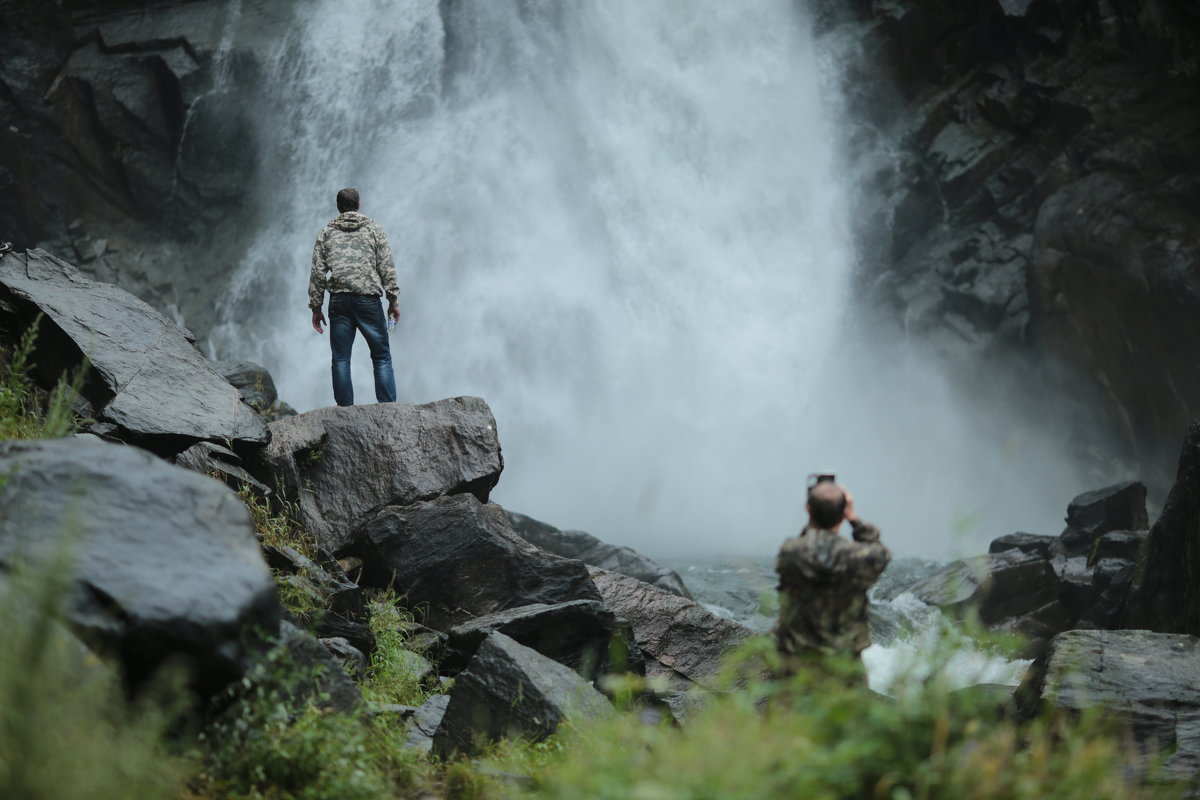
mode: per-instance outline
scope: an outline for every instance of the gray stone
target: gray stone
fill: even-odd
[[[439,660],[442,674],[453,675],[465,667],[479,645],[490,633],[498,631],[545,656],[573,669],[592,681],[609,670],[609,650],[617,625],[615,615],[602,602],[591,600],[579,600],[551,605],[538,603],[510,609],[474,619],[449,630],[444,656]]]
[[[428,753],[432,752],[433,744],[433,738],[437,731],[445,714],[446,709],[450,701],[450,696],[444,694],[431,697],[410,715],[407,720],[407,746],[421,752]]]
[[[451,692],[449,702],[433,740],[433,753],[446,758],[456,753],[473,754],[488,742],[503,738],[517,738],[538,741],[554,733],[562,721],[589,719],[613,713],[609,701],[572,670],[547,658],[500,633],[491,633],[480,645],[466,670],[459,675]]]
[[[1194,636],[1134,630],[1108,631],[1071,630],[1054,637],[1047,653],[1032,666],[1015,695],[1020,714],[1026,718],[1047,706],[1078,714],[1089,709],[1103,709],[1106,718],[1116,720],[1143,745],[1141,767],[1166,752],[1163,777],[1190,781],[1200,769],[1200,641]]]
[[[1115,558],[1137,563],[1142,547],[1148,539],[1148,531],[1115,531],[1104,534],[1096,540],[1091,556],[1091,560]]]
[[[362,587],[348,580],[336,562],[328,562],[323,567],[288,545],[263,545],[263,552],[269,566],[282,574],[281,579],[297,578],[295,585],[309,593],[315,605],[349,617],[356,617],[362,613],[364,600]]]
[[[1068,554],[1089,553],[1096,539],[1105,534],[1114,531],[1145,530],[1148,526],[1148,518],[1145,506],[1147,488],[1139,482],[1126,482],[1081,494],[1072,500],[1068,507],[1066,528],[1060,537]]]
[[[213,361],[212,365],[239,393],[243,401],[262,412],[271,408],[278,400],[277,390],[272,376],[266,368],[251,362],[229,362]]]
[[[245,468],[241,457],[225,446],[206,441],[198,442],[177,455],[173,460],[176,465],[190,470],[218,478],[235,490],[246,489],[264,498],[273,492],[270,488],[253,477]]]
[[[676,673],[690,684],[713,688],[725,654],[753,636],[752,630],[734,621],[716,616],[697,603],[630,577],[592,567],[590,574],[605,604],[619,617],[628,621],[632,627],[635,643],[646,656],[646,675]]]
[[[1200,536],[1196,535],[1200,527],[1200,418],[1192,422],[1183,442],[1175,480],[1161,513],[1148,535],[1143,558],[1139,562],[1123,618],[1124,627],[1140,627],[1162,632],[1200,634]]]
[[[360,651],[369,659],[374,651],[376,645],[375,638],[369,627],[358,622],[353,621],[338,613],[329,611],[318,614],[311,622],[312,632],[320,638],[340,638],[344,639],[355,648]]]
[[[340,663],[344,671],[355,679],[360,681],[365,678],[368,664],[367,658],[363,652],[354,646],[347,640],[341,637],[326,637],[318,639],[321,643]]]
[[[588,565],[629,576],[689,599],[694,599],[677,572],[660,565],[629,547],[610,545],[585,532],[576,530],[561,530],[525,515],[510,511],[506,511],[510,521],[518,534],[528,541],[547,551],[564,557],[582,560]]]
[[[262,443],[267,440],[266,425],[197,350],[186,331],[136,297],[114,286],[91,281],[67,264],[36,249],[25,254],[11,254],[0,263],[0,294],[15,299],[25,322],[41,311],[46,317],[37,353],[38,365],[63,371],[77,367],[86,355],[94,379],[88,383],[88,398],[103,420],[118,425],[129,437],[150,447],[178,452],[178,444],[204,440]]]
[[[270,573],[259,551],[248,512],[238,497],[220,483],[168,464],[137,448],[68,439],[0,442],[0,558],[0,564],[8,565],[16,558],[44,559],[69,555],[73,585],[68,612],[69,620],[91,645],[120,659],[128,682],[138,686],[165,662],[180,659],[193,665],[197,687],[207,694],[242,676],[248,663],[244,642],[255,629],[271,635],[279,624],[280,607]]]
[[[1028,554],[1036,555],[1045,558],[1050,558],[1053,554],[1059,537],[1026,533],[1014,533],[994,539],[989,546],[989,553],[994,554],[1015,550]]]
[[[486,403],[479,398],[461,397],[420,405],[392,403],[326,408],[270,422],[271,443],[261,453],[253,471],[266,484],[279,487],[297,503],[298,523],[323,547],[332,552],[346,545],[355,531],[387,506],[403,506],[444,495],[470,493],[485,503],[504,466],[495,421]]]
[[[496,612],[537,603],[555,604],[577,600],[600,600],[583,562],[558,557],[527,543],[512,530],[500,506],[482,503],[471,494],[461,494],[401,507],[387,507],[366,525],[345,552],[363,559],[361,583],[379,588],[393,587],[423,622],[440,631]]]
[[[1014,550],[953,562],[938,572],[912,586],[910,590],[917,599],[952,613],[961,613],[970,608],[977,610],[982,622],[989,625],[998,625],[1046,607],[1058,599],[1058,577],[1049,562],[1043,558]]]

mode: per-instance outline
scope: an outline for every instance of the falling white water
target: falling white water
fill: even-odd
[[[654,553],[683,551],[769,553],[801,522],[805,473],[832,466],[855,488],[864,514],[880,522],[894,547],[905,552],[943,554],[963,535],[987,538],[1024,526],[1048,529],[1077,485],[1050,442],[1006,421],[963,412],[940,376],[902,342],[879,343],[857,330],[850,282],[854,261],[846,209],[849,174],[838,153],[840,121],[823,93],[835,84],[795,0],[609,0],[577,4],[552,0],[313,0],[297,5],[297,27],[277,43],[259,110],[262,169],[256,179],[266,223],[243,263],[213,342],[221,356],[258,358],[275,374],[283,398],[302,410],[331,404],[328,341],[309,329],[305,292],[312,241],[334,211],[333,195],[344,185],[361,189],[364,211],[384,225],[397,256],[403,317],[393,340],[399,397],[411,403],[468,393],[486,398],[496,415],[508,465],[494,498],[510,508]],[[360,341],[355,365],[357,401],[373,402],[369,360]]]

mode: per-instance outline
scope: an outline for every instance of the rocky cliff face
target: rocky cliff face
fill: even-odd
[[[1165,474],[1147,476],[1165,486],[1175,444],[1200,402],[1195,342],[1200,331],[1199,213],[1200,183],[1200,11],[1181,0],[976,0],[948,3],[926,0],[864,0],[857,4],[857,30],[869,54],[862,64],[882,66],[853,74],[847,84],[858,114],[881,126],[859,146],[887,150],[864,208],[864,241],[870,279],[880,300],[893,309],[908,331],[928,338],[949,358],[964,361],[1015,359],[1024,371],[1044,354],[1054,362],[1036,376],[1034,391],[1101,398],[1108,424],[1123,440],[1128,458]]]
[[[228,282],[244,233],[255,225],[242,180],[253,171],[256,147],[249,115],[257,89],[256,76],[268,32],[286,29],[292,5],[250,0],[199,0],[156,3],[80,0],[51,3],[28,0],[0,0],[0,240],[16,242],[18,249],[39,245],[98,279],[120,285],[163,310],[176,313],[203,334],[213,322],[215,293]]]

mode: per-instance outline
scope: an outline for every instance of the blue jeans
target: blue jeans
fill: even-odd
[[[395,380],[387,334],[386,321],[380,298],[376,296],[339,293],[331,295],[329,303],[329,326],[332,357],[332,378],[335,401],[339,406],[353,405],[354,399],[350,360],[356,330],[361,332],[369,347],[373,364],[376,398],[378,402],[394,402],[396,398]]]

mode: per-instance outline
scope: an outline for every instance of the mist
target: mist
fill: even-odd
[[[620,0],[570,6],[551,0],[465,0],[461,3],[324,0],[297,5],[297,28],[278,45],[262,103],[257,184],[269,216],[242,265],[213,341],[216,353],[258,358],[276,375],[282,397],[301,411],[331,404],[328,341],[310,330],[304,300],[312,244],[342,185],[360,188],[364,212],[384,225],[397,256],[403,316],[392,343],[400,401],[418,403],[467,393],[487,399],[497,419],[507,467],[492,498],[508,508],[653,554],[770,555],[803,524],[805,475],[816,470],[835,470],[897,554],[940,557],[978,550],[989,538],[1018,530],[1057,534],[1068,499],[1088,485],[1052,425],[1004,407],[1010,378],[994,374],[997,402],[982,405],[957,391],[948,366],[874,316],[853,279],[857,257],[849,208],[857,172],[839,147],[854,120],[840,118],[836,59],[829,59],[793,0],[732,4],[718,0]],[[373,402],[369,358],[360,341],[354,366],[358,402]]]

